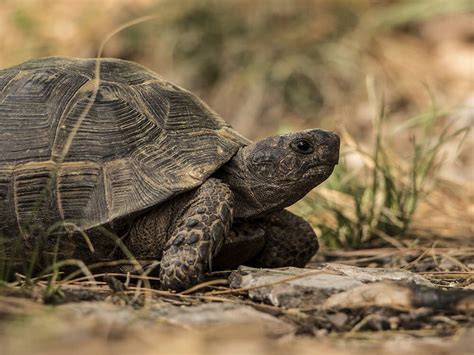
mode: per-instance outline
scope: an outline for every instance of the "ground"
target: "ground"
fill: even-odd
[[[132,352],[159,354],[202,354],[225,353],[233,354],[314,353],[355,354],[360,353],[389,354],[398,352],[424,354],[469,353],[473,351],[474,295],[471,271],[429,272],[425,266],[440,257],[437,262],[450,264],[450,257],[459,259],[471,266],[474,261],[474,249],[456,250],[431,250],[429,255],[417,249],[402,250],[385,248],[382,255],[379,250],[359,250],[355,252],[324,253],[305,268],[257,269],[242,267],[232,272],[216,273],[206,282],[180,294],[156,290],[153,277],[141,284],[135,279],[127,280],[125,275],[95,275],[96,280],[83,277],[55,284],[51,289],[46,280],[36,279],[31,286],[18,287],[23,281],[11,284],[0,291],[0,341],[7,354],[62,354],[66,348],[70,353],[125,354]],[[388,255],[416,262],[404,268],[366,267],[368,262],[380,264]],[[330,258],[330,263],[320,262]]]

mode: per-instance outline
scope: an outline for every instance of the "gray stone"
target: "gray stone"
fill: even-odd
[[[388,307],[408,310],[412,308],[412,290],[405,285],[400,285],[394,282],[388,281],[365,284],[347,291],[332,295],[323,303],[322,308],[324,309],[339,308],[366,308],[371,306]]]
[[[317,270],[333,271],[340,275],[348,276],[364,283],[370,282],[387,281],[400,281],[413,283],[418,285],[433,286],[431,282],[419,275],[412,272],[394,268],[372,268],[368,267],[362,268],[348,265],[332,263],[326,263],[318,266]]]
[[[313,308],[320,305],[333,294],[349,290],[370,282],[385,280],[391,280],[404,281],[424,285],[432,285],[429,281],[411,272],[392,269],[360,268],[352,266],[335,264],[324,264],[315,269],[307,269],[290,267],[275,269],[261,269],[241,266],[229,276],[231,288],[246,288],[250,299],[271,304],[275,306],[290,308]]]
[[[163,302],[153,301],[148,309],[142,309],[136,310],[129,306],[120,306],[105,302],[85,302],[66,304],[56,308],[69,319],[77,319],[90,320],[103,324],[113,324],[115,328],[125,328],[140,324],[142,325],[158,323],[184,328],[204,329],[217,327],[242,326],[251,326],[266,335],[272,337],[277,337],[292,333],[296,330],[292,324],[263,312],[258,311],[250,306],[234,303],[225,302],[221,303],[205,303],[189,306],[178,306]]]
[[[266,313],[258,311],[250,306],[232,303],[207,303],[193,306],[183,306],[179,307],[173,306],[154,308],[152,310],[153,317],[158,317],[170,324],[187,327],[194,327],[198,328],[226,326],[248,325],[259,328],[265,335],[273,337],[277,337],[295,332],[295,329],[293,325]]]

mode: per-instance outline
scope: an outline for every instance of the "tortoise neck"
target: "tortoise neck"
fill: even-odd
[[[291,204],[279,185],[271,185],[271,182],[256,180],[254,176],[250,171],[246,163],[246,148],[241,148],[233,158],[219,169],[219,170],[213,175],[229,185],[234,194],[234,216],[238,218],[245,218],[258,216],[284,208]]]

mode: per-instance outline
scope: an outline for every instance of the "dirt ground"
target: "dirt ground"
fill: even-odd
[[[37,279],[32,286],[16,287],[12,285],[0,291],[0,340],[3,354],[92,354],[126,354],[130,353],[159,354],[314,354],[322,352],[332,354],[393,354],[401,352],[409,354],[471,354],[474,350],[474,287],[472,271],[431,271],[433,263],[457,270],[451,260],[458,260],[472,268],[474,249],[434,248],[430,250],[414,249],[405,250],[384,248],[343,252],[323,252],[304,269],[282,270],[243,269],[231,273],[219,273],[205,283],[187,292],[176,294],[154,289],[151,277],[149,289],[134,282],[124,285],[122,275],[103,277],[96,275],[96,282],[92,283],[83,277],[48,288],[48,282]],[[404,267],[393,268],[380,267],[396,259],[407,261]]]

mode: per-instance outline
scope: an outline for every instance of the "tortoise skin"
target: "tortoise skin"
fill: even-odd
[[[25,234],[28,226],[37,225],[47,228],[57,221],[72,221],[81,229],[88,229],[146,209],[168,199],[177,193],[192,189],[201,184],[216,170],[231,158],[239,148],[249,142],[237,133],[224,121],[195,96],[180,88],[163,80],[159,76],[138,64],[116,59],[100,59],[100,85],[94,103],[78,128],[69,149],[64,148],[80,116],[91,98],[94,85],[95,60],[52,57],[30,61],[0,72],[0,221],[0,234]]]

